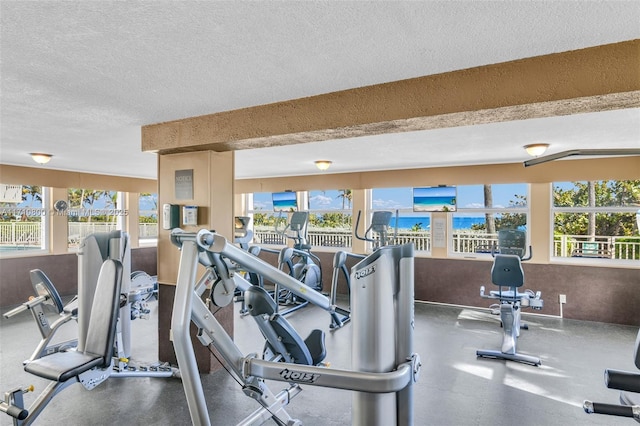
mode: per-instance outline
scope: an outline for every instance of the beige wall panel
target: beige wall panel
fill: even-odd
[[[230,243],[234,241],[234,175],[234,152],[209,152],[210,158],[210,173],[209,182],[210,186],[209,217],[209,229],[213,229],[218,233],[226,238]]]
[[[180,205],[180,227],[187,232],[196,232],[201,229],[214,229],[222,235],[233,242],[233,224],[234,174],[233,152],[220,153],[204,151],[199,152],[165,155],[159,156],[159,211],[165,203]],[[179,250],[170,242],[170,231],[162,229],[164,224],[161,219],[159,225],[158,250],[158,281],[164,284],[175,284],[179,265]],[[189,200],[176,199],[175,190],[175,171],[193,169],[193,198]],[[182,225],[182,209],[185,205],[198,206],[198,223],[195,227]]]
[[[180,205],[180,227],[187,231],[197,231],[201,227],[206,228],[210,226],[207,215],[209,202],[209,156],[207,152],[191,153],[159,156],[159,168],[158,177],[159,190],[158,205],[160,218],[158,236],[158,281],[164,284],[175,284],[178,270],[180,254],[178,248],[173,245],[170,240],[170,230],[163,229],[162,212],[162,206],[167,203]],[[177,199],[175,195],[175,171],[180,170],[188,170],[193,169],[193,198],[188,200]],[[182,209],[183,205],[195,205],[200,206],[198,213],[199,226],[182,226]]]

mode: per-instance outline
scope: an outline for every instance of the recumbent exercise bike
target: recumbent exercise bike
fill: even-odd
[[[521,322],[521,310],[528,307],[537,310],[543,309],[543,302],[540,291],[535,292],[528,290],[522,293],[517,290],[524,285],[524,273],[520,262],[531,259],[532,250],[529,246],[529,255],[525,257],[526,252],[525,243],[526,235],[524,231],[514,230],[499,230],[498,235],[498,254],[492,249],[494,260],[491,272],[492,283],[498,286],[498,290],[494,290],[485,295],[485,287],[481,286],[480,293],[481,297],[500,301],[491,307],[493,311],[500,314],[503,331],[503,338],[501,350],[480,350],[476,352],[478,357],[510,360],[539,366],[541,362],[538,357],[526,355],[517,352],[517,340],[520,334],[520,329],[528,329],[527,325]],[[505,286],[509,290],[502,290]]]

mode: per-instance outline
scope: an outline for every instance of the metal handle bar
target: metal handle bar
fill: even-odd
[[[3,315],[7,319],[24,311],[32,309],[33,307],[45,302],[49,298],[46,296],[39,296],[34,298],[11,310],[7,312]]]
[[[205,250],[220,254],[225,257],[235,262],[245,270],[258,274],[271,281],[280,285],[300,297],[305,299],[327,311],[332,312],[333,308],[327,297],[310,287],[248,252],[228,243],[224,237],[214,232],[203,229],[196,233],[187,233],[177,228],[172,231],[171,238],[172,242],[178,247],[182,247],[183,242],[190,241],[195,241],[199,251]]]
[[[629,417],[640,421],[640,406],[634,405],[634,406],[610,404],[600,403],[588,401],[584,401],[583,406],[586,413],[591,414],[600,414],[617,416],[622,417]]]
[[[367,238],[367,234],[368,228],[366,232],[365,230],[364,236],[360,236],[358,233],[359,224],[362,211],[360,210],[359,209],[358,213],[354,231],[356,238],[363,241],[374,242],[374,240],[370,238]]]

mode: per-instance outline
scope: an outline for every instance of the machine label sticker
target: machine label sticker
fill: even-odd
[[[297,382],[308,383],[314,383],[320,376],[320,374],[300,372],[301,371],[292,371],[288,369],[284,369],[279,373],[281,377],[285,380],[289,380]]]
[[[375,272],[375,265],[372,265],[367,268],[356,272],[355,274],[355,278],[358,279],[364,278],[365,277]]]

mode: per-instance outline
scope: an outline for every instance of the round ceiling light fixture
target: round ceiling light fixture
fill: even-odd
[[[53,156],[54,155],[43,153],[31,153],[29,154],[36,163],[43,165],[49,162]]]
[[[530,144],[523,147],[530,156],[537,157],[545,153],[549,146],[549,144],[543,143],[537,143],[533,144]]]
[[[317,168],[322,171],[326,171],[331,166],[332,162],[333,161],[325,160],[317,160],[314,162]]]

